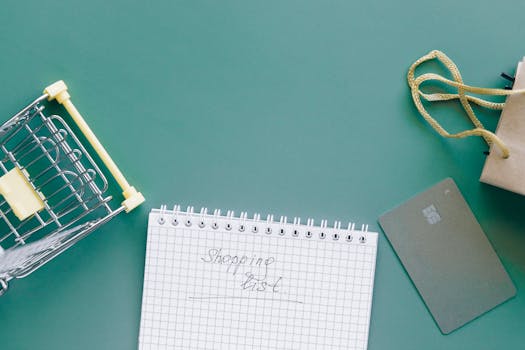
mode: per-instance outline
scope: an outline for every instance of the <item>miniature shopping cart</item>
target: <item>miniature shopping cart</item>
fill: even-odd
[[[82,238],[123,211],[129,212],[144,201],[142,194],[129,184],[72,103],[65,82],[58,81],[45,89],[43,95],[0,126],[0,204],[0,296],[5,292],[11,279],[25,277],[70,247]],[[74,122],[71,126],[58,115],[45,116],[44,109],[45,100],[57,102],[63,106]],[[109,187],[117,185],[122,189],[124,200],[119,204],[108,195]],[[88,150],[92,150],[113,177],[116,183],[108,181]],[[87,142],[84,146],[79,139]]]

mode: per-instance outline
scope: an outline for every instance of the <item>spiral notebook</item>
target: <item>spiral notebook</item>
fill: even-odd
[[[375,269],[378,233],[367,231],[367,226],[356,227],[353,223],[342,228],[340,221],[329,226],[324,219],[317,227],[310,218],[304,225],[298,217],[289,223],[286,217],[261,219],[257,214],[249,218],[245,212],[236,217],[230,210],[224,216],[217,210],[210,214],[204,208],[197,214],[191,207],[184,211],[176,206],[172,211],[164,207],[151,211],[149,217],[147,247],[139,344],[140,349],[367,349]]]

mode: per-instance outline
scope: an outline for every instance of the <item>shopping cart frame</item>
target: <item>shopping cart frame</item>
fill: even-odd
[[[145,201],[143,195],[130,185],[71,101],[66,84],[61,80],[45,88],[43,94],[0,126],[0,153],[4,155],[0,162],[0,170],[6,175],[14,175],[18,182],[24,183],[40,207],[29,214],[19,214],[27,208],[18,209],[16,204],[24,201],[17,197],[16,189],[11,195],[11,202],[5,193],[3,199],[0,203],[0,222],[8,232],[0,232],[0,260],[3,254],[10,254],[16,257],[14,265],[0,272],[0,296],[6,291],[10,280],[27,276],[50,261],[96,229],[123,211],[129,212]],[[107,194],[109,186],[106,177],[76,134],[62,118],[56,115],[47,116],[43,113],[45,100],[55,101],[64,106],[77,128],[121,189],[124,200],[116,207],[112,197]],[[19,251],[29,255],[18,256]]]

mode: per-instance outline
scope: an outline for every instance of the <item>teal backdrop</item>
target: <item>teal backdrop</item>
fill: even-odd
[[[502,87],[507,83],[498,76],[501,71],[512,73],[524,53],[524,1],[483,2],[450,0],[434,1],[166,1],[29,1],[3,0],[0,12],[0,112],[4,121],[40,94],[43,88],[58,79],[66,80],[75,103],[130,181],[146,196],[147,202],[137,210],[119,216],[28,278],[13,281],[7,294],[0,298],[0,349],[136,349],[138,338],[148,210],[163,204],[240,210],[269,214],[347,220],[370,224],[371,229],[381,232],[376,220],[383,212],[450,175],[458,185],[516,285],[518,296],[448,336],[442,335],[382,232],[379,244],[368,349],[522,349],[525,345],[525,198],[478,182],[487,148],[481,139],[442,140],[426,125],[413,106],[406,83],[408,65],[432,49],[443,49],[459,66],[466,82],[479,86]],[[432,109],[449,129],[459,131],[470,126],[458,105],[452,101]],[[495,129],[499,113],[477,110],[489,129]],[[438,64],[429,68],[442,72]]]

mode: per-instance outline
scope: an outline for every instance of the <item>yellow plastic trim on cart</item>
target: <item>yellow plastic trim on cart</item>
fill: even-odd
[[[65,82],[60,80],[45,88],[44,92],[48,97],[49,102],[55,99],[57,102],[63,105],[103,162],[121,188],[125,199],[122,204],[128,213],[145,201],[144,196],[128,183],[126,179],[100,142],[71,101]]]
[[[14,168],[4,175],[0,177],[0,193],[5,199],[18,219],[22,221],[41,210],[44,208],[44,204],[40,196],[31,185],[27,178],[28,178],[27,173],[26,173],[18,168]]]

